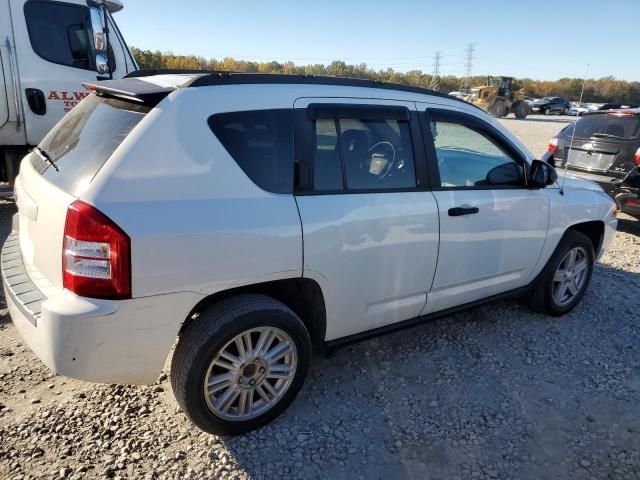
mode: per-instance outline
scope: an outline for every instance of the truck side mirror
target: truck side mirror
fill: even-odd
[[[101,8],[91,7],[90,12],[91,25],[93,33],[93,45],[96,55],[95,61],[96,65],[96,71],[100,74],[106,74],[110,73],[110,69],[108,53],[108,31],[105,24],[105,18]]]
[[[67,28],[67,34],[71,52],[73,60],[77,62],[82,61],[87,61],[89,58],[86,37],[86,33],[82,25],[76,24],[78,25],[69,25]]]
[[[101,53],[97,53],[95,61],[97,74],[98,73],[102,75],[110,73],[110,69],[108,60],[107,56]]]

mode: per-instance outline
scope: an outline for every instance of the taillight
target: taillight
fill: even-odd
[[[130,238],[114,222],[94,207],[78,200],[69,206],[65,225],[63,249],[63,286],[79,296],[107,299],[123,299],[131,297]]]
[[[558,139],[557,137],[553,137],[550,141],[549,145],[548,146],[548,152],[552,154],[554,154],[557,152],[558,148]]]
[[[639,166],[640,166],[640,148],[638,148],[635,153],[634,158],[634,163]]]

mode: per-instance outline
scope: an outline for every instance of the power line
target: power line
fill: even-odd
[[[475,43],[469,43],[465,51],[466,53],[465,72],[465,76],[462,81],[460,87],[460,91],[464,92],[470,90],[470,79],[472,71],[473,65],[475,47]]]
[[[440,85],[440,71],[441,51],[436,51],[434,54],[434,58],[433,71],[429,87],[430,89],[435,91],[439,91]]]

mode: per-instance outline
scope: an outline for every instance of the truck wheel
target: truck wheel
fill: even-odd
[[[206,432],[223,435],[233,435],[253,430],[275,419],[292,402],[304,383],[311,357],[311,341],[305,326],[297,315],[282,303],[263,295],[245,294],[222,301],[209,308],[190,324],[180,336],[171,364],[171,383],[177,402],[192,422]]]
[[[15,182],[15,179],[19,173],[20,163],[23,157],[27,154],[27,150],[24,148],[5,148],[3,154],[4,173],[5,177],[1,180],[8,182],[12,189]]]
[[[535,311],[553,316],[559,316],[569,312],[579,303],[589,285],[595,261],[594,249],[590,239],[583,233],[568,229],[545,267],[534,282],[529,299],[529,306]]]
[[[525,119],[530,112],[530,111],[529,107],[527,103],[523,101],[518,101],[514,106],[513,110],[514,110],[515,117],[519,119]]]
[[[507,109],[504,103],[505,102],[497,102],[492,108],[490,114],[495,117],[500,118],[505,117],[507,113]]]

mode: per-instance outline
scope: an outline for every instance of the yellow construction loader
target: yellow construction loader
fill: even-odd
[[[498,76],[488,76],[486,85],[474,87],[471,89],[468,101],[490,113],[492,116],[500,118],[504,117],[513,112],[518,119],[524,119],[531,111],[529,105],[524,99],[524,89],[514,91],[512,87],[513,81],[513,77]]]

